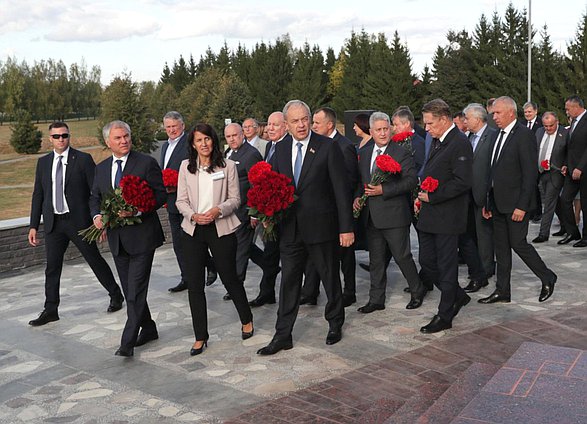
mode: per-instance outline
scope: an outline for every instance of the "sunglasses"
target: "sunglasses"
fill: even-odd
[[[68,133],[63,133],[65,134],[54,134],[50,135],[51,138],[55,140],[57,140],[61,138],[66,139],[70,138]]]

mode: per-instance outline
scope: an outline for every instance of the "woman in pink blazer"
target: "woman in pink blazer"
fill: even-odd
[[[204,288],[205,278],[206,255],[209,248],[215,261],[219,275],[238,312],[242,327],[242,340],[252,337],[254,332],[252,314],[247,299],[243,284],[238,281],[236,269],[236,252],[237,244],[235,232],[240,222],[234,213],[240,204],[238,176],[235,163],[223,158],[217,133],[210,125],[201,123],[195,126],[188,136],[188,145],[189,157],[180,165],[176,206],[183,217],[182,227],[184,231],[181,241],[181,246],[188,258],[185,270],[192,321],[196,340],[190,352],[192,356],[202,353],[209,337],[207,326],[207,309]]]

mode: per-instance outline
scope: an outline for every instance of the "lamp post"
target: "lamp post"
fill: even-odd
[[[532,31],[531,6],[532,0],[528,0],[529,4],[528,15],[528,66],[527,89],[527,101],[530,102],[531,100],[531,95],[532,63]]]

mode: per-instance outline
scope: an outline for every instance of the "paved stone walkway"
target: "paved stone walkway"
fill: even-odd
[[[355,310],[368,299],[368,274],[357,268],[358,303],[348,308],[342,341],[334,346],[325,346],[327,324],[322,316],[326,297],[320,296],[318,306],[301,306],[294,332],[294,349],[269,357],[259,357],[254,353],[271,339],[278,305],[267,305],[253,310],[256,336],[244,342],[240,338],[240,323],[232,303],[221,300],[225,290],[219,282],[207,288],[210,344],[201,356],[189,357],[189,350],[194,340],[186,292],[171,294],[166,289],[178,283],[178,270],[169,245],[157,250],[148,298],[161,339],[136,349],[134,359],[114,357],[125,319],[125,310],[107,315],[108,297],[83,260],[68,263],[63,269],[60,320],[36,329],[26,324],[42,310],[44,274],[40,267],[0,275],[0,422],[149,423],[184,422],[210,423],[227,422],[416,422],[414,416],[403,421],[391,415],[420,405],[419,416],[463,373],[478,362],[489,378],[496,370],[482,366],[502,365],[525,340],[585,349],[587,331],[580,318],[587,310],[587,294],[583,269],[587,259],[587,249],[557,246],[555,237],[537,247],[539,252],[560,278],[552,299],[542,304],[537,301],[541,283],[515,256],[511,304],[483,305],[473,302],[463,309],[449,331],[425,337],[417,330],[435,314],[440,292],[431,292],[420,309],[409,311],[404,308],[410,297],[401,290],[406,284],[395,265],[390,265],[386,310],[364,315]],[[261,271],[251,263],[246,285],[249,298],[256,296]],[[493,285],[472,296],[474,301],[492,292]],[[466,284],[466,267],[460,267],[461,284]],[[538,225],[531,225],[530,239],[537,235]],[[360,261],[367,260],[364,252],[356,253]],[[349,407],[350,397],[356,396],[354,407]],[[575,318],[560,325],[566,316]],[[447,361],[441,365],[435,362],[440,358]],[[316,398],[315,391],[326,391]]]

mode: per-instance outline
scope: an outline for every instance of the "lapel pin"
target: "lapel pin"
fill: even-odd
[[[312,148],[310,148],[310,152],[314,154],[315,152],[316,151]]]

